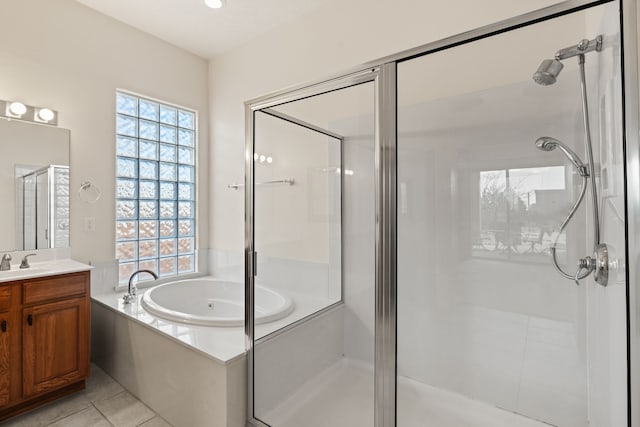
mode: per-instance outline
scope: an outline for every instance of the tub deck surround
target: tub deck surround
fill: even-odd
[[[92,353],[93,361],[124,386],[129,392],[137,397],[176,427],[244,427],[246,423],[246,371],[244,326],[222,327],[200,326],[161,319],[146,312],[141,303],[142,296],[140,291],[135,303],[125,305],[122,300],[123,293],[113,293],[92,295]],[[327,298],[285,292],[293,301],[293,311],[285,318],[256,326],[256,336],[265,336],[313,313],[327,306]],[[274,335],[274,341],[291,336],[290,334]],[[341,317],[342,311],[332,310],[333,316]],[[243,284],[237,284],[242,290]]]
[[[138,296],[135,302],[131,304],[124,304],[122,298],[125,293],[109,293],[92,295],[93,302],[110,309],[154,331],[162,334],[168,338],[196,351],[220,364],[226,364],[244,356],[245,352],[245,344],[244,325],[219,327],[203,326],[168,320],[150,314],[142,304],[142,295],[144,291],[139,289]],[[256,325],[256,337],[265,336],[281,328],[305,317],[327,306],[327,298],[317,297],[287,292],[286,296],[292,300],[293,310],[284,318],[270,322]],[[237,283],[243,293],[243,284]],[[210,276],[202,279],[215,279]]]
[[[246,358],[241,356],[236,359],[221,363],[186,345],[169,338],[167,334],[157,332],[121,313],[94,301],[92,305],[92,360],[127,390],[175,427],[245,427]]]
[[[13,262],[18,262],[11,265],[11,270],[5,271],[0,271],[0,283],[50,276],[52,276],[91,270],[93,267],[71,259],[61,259],[39,262],[30,262],[31,267],[26,269],[19,269],[20,260],[14,257]]]

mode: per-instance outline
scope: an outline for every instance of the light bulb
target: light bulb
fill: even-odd
[[[266,158],[267,163],[271,163],[273,162],[273,158],[269,156]]]
[[[24,103],[18,102],[12,102],[9,106],[9,111],[13,114],[17,116],[21,116],[26,113],[27,109],[27,108]]]
[[[265,155],[261,155],[259,156],[259,160],[261,163],[265,162],[266,158],[266,156]]]
[[[259,156],[259,154],[255,153],[254,154],[254,160],[258,160]]]
[[[51,110],[47,108],[42,108],[37,113],[39,118],[43,121],[48,122],[54,119],[55,115],[55,113]]]
[[[214,9],[218,9],[222,7],[223,5],[223,1],[221,0],[204,0],[205,4],[210,8]]]

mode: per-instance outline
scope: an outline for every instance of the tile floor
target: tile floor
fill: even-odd
[[[167,422],[128,392],[118,383],[98,367],[92,364],[90,376],[86,383],[86,389],[9,420],[0,423],[4,427],[153,427],[172,427]]]

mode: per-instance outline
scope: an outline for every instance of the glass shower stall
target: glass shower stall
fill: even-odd
[[[15,247],[19,250],[29,250],[68,247],[69,243],[70,218],[69,211],[69,167],[62,165],[50,165],[41,167],[16,166],[16,238]]]
[[[248,353],[248,420],[252,425],[280,427],[503,426],[615,427],[638,426],[638,345],[636,284],[638,249],[636,238],[640,216],[636,10],[633,1],[569,1],[388,57],[316,83],[304,85],[246,102],[245,252],[246,338]],[[267,323],[260,314],[265,294],[261,285],[278,290],[293,302],[288,317]]]

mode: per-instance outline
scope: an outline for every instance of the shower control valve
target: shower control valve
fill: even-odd
[[[579,280],[587,276],[593,271],[595,282],[603,286],[607,286],[609,273],[609,264],[608,249],[606,244],[598,244],[595,249],[593,256],[594,257],[588,256],[579,260],[578,265],[578,272],[576,273],[575,280],[576,284],[579,284]],[[581,274],[582,270],[586,272],[586,274]]]
[[[598,244],[595,250],[594,255],[594,278],[597,283],[603,286],[607,286],[609,274],[609,258],[608,249],[606,244]]]

